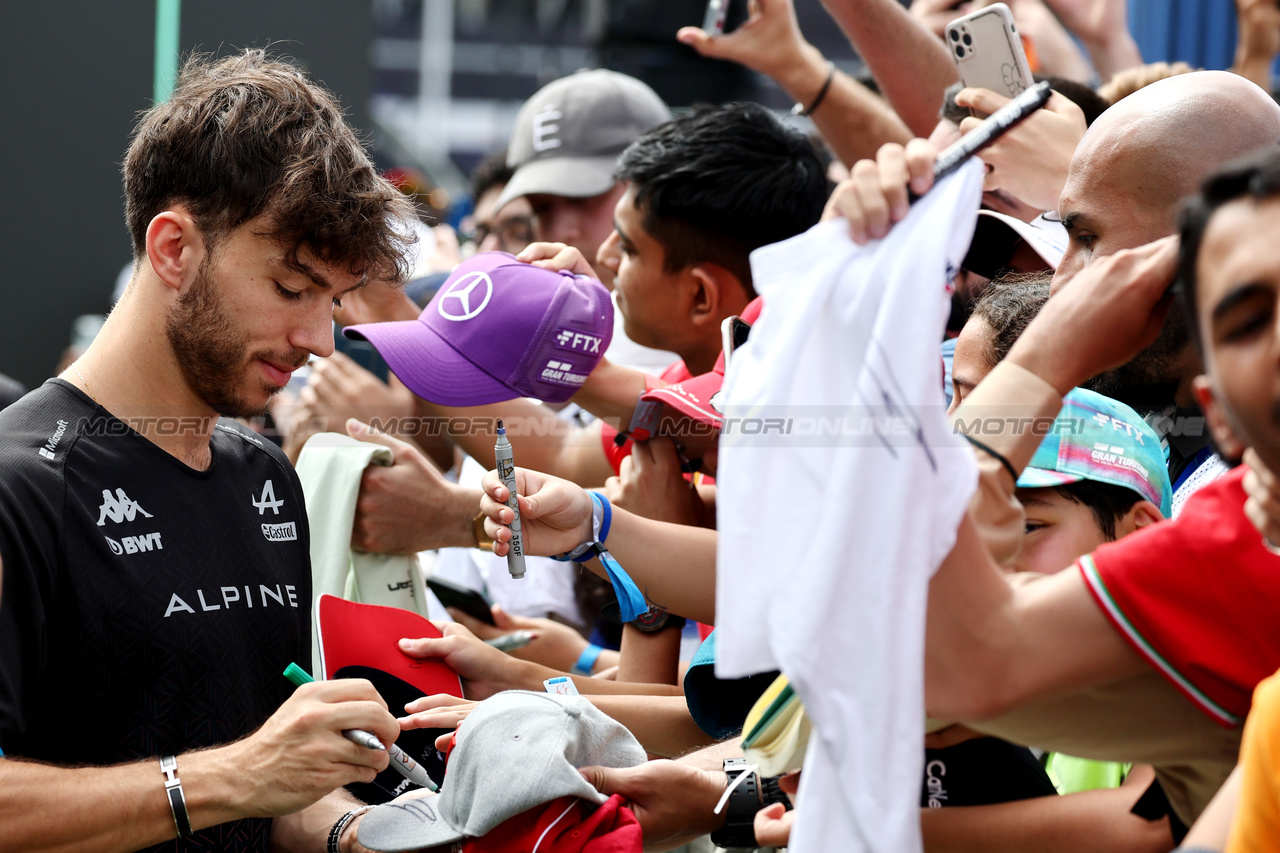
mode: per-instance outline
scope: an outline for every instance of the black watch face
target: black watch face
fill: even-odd
[[[655,607],[642,614],[629,624],[643,632],[650,633],[661,630],[666,624],[669,618],[669,614],[665,611]]]

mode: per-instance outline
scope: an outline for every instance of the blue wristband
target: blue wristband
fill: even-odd
[[[602,494],[595,492],[590,492],[591,496],[596,503],[602,506],[603,512],[603,516],[599,535],[596,541],[602,545],[606,542],[610,531],[612,513],[611,502]]]
[[[635,583],[603,545],[610,532],[612,517],[611,502],[603,495],[594,491],[589,491],[594,510],[600,510],[600,527],[593,541],[584,542],[572,551],[553,556],[552,560],[586,562],[592,559],[599,558],[614,589],[619,604],[622,622],[631,622],[649,610],[648,602]]]
[[[594,644],[588,644],[570,671],[574,674],[590,677],[594,667],[603,649],[599,646]]]
[[[570,561],[582,563],[596,558],[598,548],[602,546],[607,537],[610,530],[612,513],[611,504],[602,494],[592,491],[587,491],[593,502],[593,539],[582,543],[576,548],[571,551],[552,556],[552,560],[563,561]],[[596,517],[600,520],[597,531],[595,521]]]
[[[628,574],[606,549],[597,545],[596,551],[612,585],[619,604],[621,621],[627,623],[635,620],[649,610],[649,603]]]

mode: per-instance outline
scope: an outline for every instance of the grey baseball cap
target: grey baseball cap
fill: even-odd
[[[672,118],[669,109],[649,86],[630,76],[602,69],[580,71],[544,86],[523,105],[517,117],[508,148],[508,165],[517,170],[496,202],[495,210],[521,195],[547,194],[576,198],[592,197],[606,192],[614,185],[613,168],[618,155],[639,136]]]
[[[448,760],[445,780],[440,795],[384,804],[370,811],[356,829],[359,843],[371,850],[395,853],[451,843],[485,835],[509,819],[559,797],[576,796],[600,805],[608,798],[586,781],[577,768],[591,766],[622,768],[643,764],[648,756],[631,732],[581,697],[522,691],[505,691],[482,702],[459,726]]]

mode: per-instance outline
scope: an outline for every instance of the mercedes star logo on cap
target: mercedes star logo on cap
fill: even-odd
[[[460,278],[450,286],[440,297],[437,304],[439,314],[446,319],[452,321],[464,321],[472,319],[481,313],[488,304],[493,294],[493,284],[489,276],[481,271],[475,271]],[[485,288],[484,295],[473,309],[473,292],[482,282]]]

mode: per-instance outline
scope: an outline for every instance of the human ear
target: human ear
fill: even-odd
[[[696,323],[717,319],[722,295],[718,277],[710,265],[700,264],[689,268],[686,276],[691,295],[689,303],[690,319]]]
[[[725,316],[740,312],[749,301],[746,289],[737,276],[725,268],[713,263],[701,263],[687,269],[686,274],[696,286],[691,304],[692,319],[696,322],[714,322],[718,325]]]
[[[1133,505],[1126,513],[1117,520],[1116,528],[1116,538],[1119,539],[1131,533],[1165,519],[1159,508],[1151,502],[1146,500],[1141,500]]]
[[[145,238],[145,247],[148,261],[152,269],[164,284],[178,291],[198,268],[204,251],[204,242],[190,214],[182,206],[174,206],[159,213],[149,223]]]
[[[1239,460],[1247,446],[1232,426],[1225,407],[1219,399],[1210,379],[1207,375],[1199,375],[1192,380],[1192,391],[1206,419],[1212,439],[1220,455],[1226,460]]]

